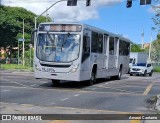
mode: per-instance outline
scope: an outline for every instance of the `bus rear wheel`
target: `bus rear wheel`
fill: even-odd
[[[120,80],[122,75],[122,67],[120,67],[117,77],[116,75],[115,78],[116,80]]]
[[[95,71],[92,71],[91,76],[91,77],[88,83],[90,86],[94,84],[96,81],[96,75]]]
[[[54,86],[58,86],[60,84],[60,80],[52,80],[54,79],[51,80]]]

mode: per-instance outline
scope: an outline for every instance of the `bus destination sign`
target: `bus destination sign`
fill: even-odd
[[[41,24],[39,28],[39,31],[46,31],[61,32],[80,32],[82,30],[82,26],[80,25],[65,24]]]

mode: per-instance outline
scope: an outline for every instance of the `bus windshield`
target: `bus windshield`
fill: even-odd
[[[78,58],[79,54],[80,40],[80,35],[76,34],[69,34],[71,33],[65,34],[57,34],[43,33],[39,33],[38,36],[36,56],[42,61],[51,62],[70,62]]]

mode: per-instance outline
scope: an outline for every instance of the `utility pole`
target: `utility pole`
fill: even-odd
[[[23,59],[22,57],[23,67],[24,65],[24,60],[25,62],[24,57],[24,49],[25,51],[24,46],[24,18],[23,20]]]
[[[145,48],[144,47],[144,28],[141,35],[142,37],[142,44],[141,49]]]
[[[150,39],[149,52],[149,62],[151,62],[151,49],[152,37],[152,29],[151,31],[151,35]]]
[[[48,22],[48,11],[47,11],[46,12],[46,22]],[[46,11],[47,9],[46,7]]]

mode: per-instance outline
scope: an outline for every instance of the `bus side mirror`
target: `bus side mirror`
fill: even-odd
[[[38,30],[33,30],[31,34],[31,37],[30,44],[34,44],[35,34],[37,31]]]

